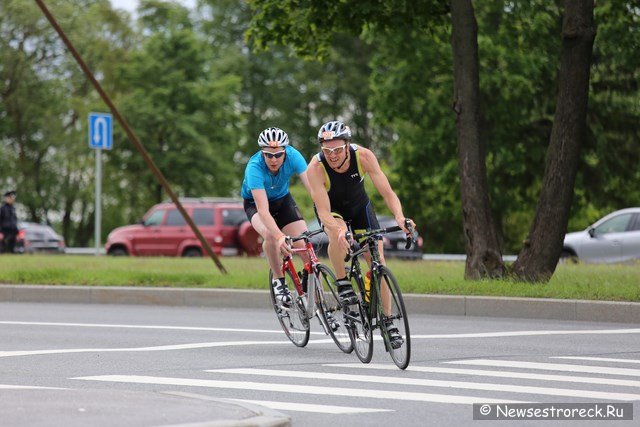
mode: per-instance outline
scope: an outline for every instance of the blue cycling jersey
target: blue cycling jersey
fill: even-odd
[[[291,146],[285,146],[286,154],[283,164],[275,175],[269,171],[261,150],[251,157],[246,167],[242,187],[242,198],[248,200],[253,200],[251,190],[258,189],[265,189],[268,200],[277,200],[287,195],[289,191],[289,185],[290,177],[294,174],[300,174],[306,171],[307,164],[300,152]]]

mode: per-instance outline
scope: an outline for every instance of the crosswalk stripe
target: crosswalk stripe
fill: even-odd
[[[542,370],[550,370],[572,372],[582,372],[613,375],[640,376],[640,370],[624,368],[612,368],[604,366],[593,366],[566,364],[543,363],[531,362],[526,362],[503,360],[496,360],[477,359],[473,360],[463,360],[443,362],[449,364],[457,364],[481,366],[490,366]]]
[[[538,374],[532,373],[525,373],[509,371],[499,371],[468,369],[433,367],[410,366],[404,371],[409,372],[440,373],[445,374],[468,375],[493,377],[547,381],[568,382],[606,385],[613,386],[640,387],[640,381],[608,378],[588,377],[581,377],[566,375]],[[398,371],[396,365],[350,363],[345,363],[343,364],[326,364],[322,366],[355,369],[364,369]]]
[[[104,375],[100,376],[93,376],[70,378],[78,380],[115,382],[145,384],[199,387],[230,389],[265,391],[282,393],[309,394],[332,396],[340,396],[377,399],[460,404],[487,403],[531,403],[523,401],[496,399],[492,399],[484,397],[435,394],[386,390],[375,390],[319,386],[313,386],[290,384],[259,383],[255,382],[229,381],[145,376],[112,375]]]
[[[225,399],[227,400],[255,404],[273,409],[289,411],[308,412],[330,414],[347,414],[366,413],[389,412],[393,412],[393,410],[387,409],[352,407],[348,407],[329,405],[307,404],[277,401],[252,400],[238,399]]]
[[[640,360],[626,359],[611,358],[593,357],[589,357],[567,356],[554,356],[550,359],[557,359],[576,360],[593,361],[602,362],[625,363],[636,364],[640,364]]]
[[[503,384],[468,382],[434,380],[400,377],[387,377],[363,375],[342,374],[315,372],[238,368],[234,369],[208,370],[205,372],[263,376],[272,376],[284,378],[309,378],[321,380],[329,380],[353,382],[360,382],[431,387],[441,387],[455,389],[475,390],[501,392],[544,395],[573,397],[608,400],[634,401],[640,399],[640,394],[618,393],[571,389],[525,386]]]

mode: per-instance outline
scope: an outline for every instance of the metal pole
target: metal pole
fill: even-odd
[[[101,158],[102,148],[95,149],[95,157],[96,161],[95,174],[95,222],[95,254],[96,256],[100,255],[101,241],[101,219],[102,215],[101,202],[101,193],[102,187],[101,183],[102,179],[102,163]]]
[[[165,177],[157,167],[124,118],[120,113],[84,61],[73,45],[46,6],[43,0],[35,0],[45,16],[59,35],[82,70],[99,94],[127,135],[129,139],[134,145],[158,180],[198,239],[205,250],[222,273],[226,274],[227,272],[212,249],[209,243],[204,237],[184,208],[171,188]]]

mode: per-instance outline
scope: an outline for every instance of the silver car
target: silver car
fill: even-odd
[[[609,214],[591,225],[585,230],[566,234],[561,258],[577,260],[587,263],[616,263],[640,260],[640,207],[619,210]]]

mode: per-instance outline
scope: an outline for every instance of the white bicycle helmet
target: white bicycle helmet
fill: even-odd
[[[351,131],[349,127],[342,122],[338,121],[330,121],[320,127],[317,138],[319,143],[325,142],[337,139],[342,139],[346,141],[350,141],[352,137]]]
[[[271,127],[262,131],[258,139],[258,145],[261,147],[284,147],[289,145],[289,139],[287,133],[279,128],[275,127]]]

